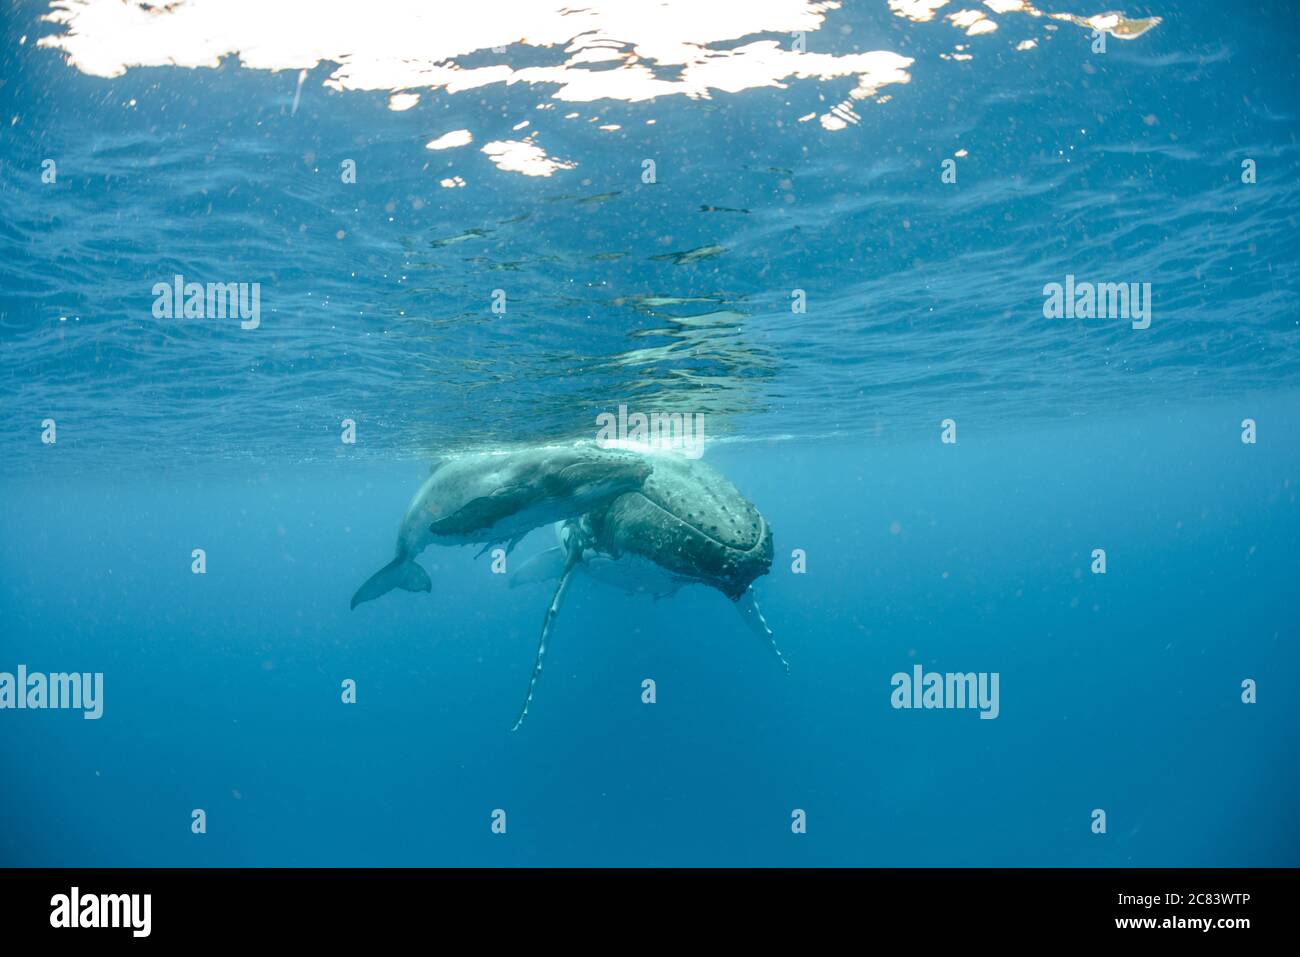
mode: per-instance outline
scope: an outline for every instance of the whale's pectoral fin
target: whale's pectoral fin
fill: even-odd
[[[753,589],[749,588],[734,602],[747,627],[753,632],[768,643],[788,675],[789,666],[775,642],[774,635],[758,607]]]
[[[530,489],[520,486],[503,486],[486,495],[476,498],[466,503],[454,512],[443,516],[428,526],[430,532],[435,536],[450,535],[474,535],[490,528],[504,517],[516,514],[531,503]]]
[[[566,553],[564,549],[556,546],[531,557],[521,564],[511,576],[509,584],[512,588],[528,584],[559,579],[564,573],[566,562]]]
[[[541,671],[548,638],[573,573],[579,562],[582,552],[575,542],[571,543],[565,554],[564,563],[557,586],[545,618],[537,650],[534,668],[531,675],[526,698],[519,715],[511,730],[518,730],[527,714],[534,695],[536,685]]]
[[[375,599],[396,588],[414,592],[431,592],[431,581],[428,575],[420,565],[404,556],[399,556],[368,579],[357,591],[352,598],[350,607],[354,609],[361,603]]]

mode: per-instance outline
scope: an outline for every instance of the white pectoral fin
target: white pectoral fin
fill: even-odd
[[[558,546],[530,557],[517,568],[510,577],[509,584],[512,588],[524,585],[557,580],[563,575],[566,563],[566,551]]]
[[[766,641],[782,665],[788,675],[789,666],[775,642],[774,635],[767,623],[757,603],[753,589],[749,588],[735,603],[739,613],[748,628],[756,635]]]
[[[570,547],[564,557],[564,566],[551,602],[547,610],[536,653],[535,664],[530,679],[526,698],[516,721],[511,730],[515,731],[520,727],[528,713],[542,668],[549,636],[574,571],[578,565],[581,557],[581,550],[571,543]]]

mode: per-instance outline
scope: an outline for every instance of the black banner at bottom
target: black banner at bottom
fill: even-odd
[[[205,944],[275,941],[333,946],[348,941],[400,940],[404,935],[462,931],[495,946],[512,939],[534,946],[562,935],[567,940],[663,939],[664,933],[730,937],[733,946],[752,938],[774,945],[773,934],[919,934],[926,940],[965,937],[970,940],[1061,939],[1103,936],[1180,940],[1195,936],[1226,943],[1259,932],[1275,936],[1290,922],[1298,872],[1284,869],[731,870],[553,870],[338,869],[117,870],[29,869],[0,871],[0,920],[6,940],[65,937],[90,946],[115,940]]]

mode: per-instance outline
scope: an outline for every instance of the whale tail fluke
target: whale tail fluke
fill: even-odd
[[[375,599],[396,588],[414,592],[431,592],[431,580],[423,568],[408,557],[400,555],[383,568],[370,577],[357,591],[352,597],[350,606],[353,610],[361,603]]]

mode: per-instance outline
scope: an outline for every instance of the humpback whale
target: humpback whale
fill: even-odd
[[[411,501],[400,526],[394,559],[363,583],[351,599],[351,609],[396,589],[418,592],[431,590],[430,578],[415,559],[430,544],[452,545],[483,544],[485,549],[504,542],[510,551],[530,530],[602,507],[621,495],[638,488],[652,472],[651,463],[637,453],[594,446],[536,447],[504,452],[472,453],[438,461]]]
[[[663,597],[688,584],[705,584],[718,590],[734,602],[746,626],[768,644],[788,674],[789,668],[756,602],[751,583],[769,571],[773,558],[772,531],[763,516],[723,475],[699,460],[668,454],[653,455],[654,471],[638,489],[624,493],[603,506],[561,524],[558,530],[561,544],[529,560],[512,576],[511,586],[555,578],[559,580],[545,618],[527,694],[513,730],[525,720],[541,673],[547,642],[572,575],[581,567],[595,578],[628,590]]]

